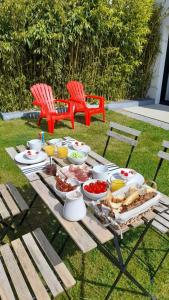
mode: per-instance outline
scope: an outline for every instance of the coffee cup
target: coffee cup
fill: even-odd
[[[108,170],[107,166],[101,165],[97,165],[95,166],[94,166],[92,170],[92,174],[94,179],[105,180],[109,179],[108,178]]]
[[[42,147],[42,143],[41,140],[37,139],[32,139],[34,140],[31,140],[27,142],[27,147],[28,145],[29,149],[32,149],[38,151],[39,153]]]

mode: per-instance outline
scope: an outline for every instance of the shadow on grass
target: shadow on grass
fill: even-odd
[[[45,120],[45,119],[41,121],[40,127],[37,126],[37,120],[33,119],[25,119],[25,125],[26,125],[32,128],[39,128],[39,129],[44,131],[47,132],[48,132],[48,128],[47,123]],[[55,122],[55,129],[59,128],[72,129],[71,124],[71,122],[69,127],[66,123],[63,122],[65,121],[60,121],[62,122]]]
[[[37,128],[37,119],[33,119],[23,118],[21,119],[25,120],[25,125],[26,125],[32,128]],[[55,129],[59,128],[72,129],[71,122],[69,126],[64,121],[55,122]],[[85,125],[85,116],[82,114],[75,116],[75,122]],[[48,128],[47,123],[45,119],[41,120],[40,129],[46,132],[48,132]],[[94,122],[94,123],[99,121],[100,122],[102,123],[102,121],[101,119],[94,116],[93,115],[91,119],[91,123]]]

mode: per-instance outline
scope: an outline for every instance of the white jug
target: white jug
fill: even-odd
[[[65,202],[63,209],[63,217],[68,220],[71,221],[79,221],[83,219],[85,217],[86,213],[86,206],[83,197],[82,193],[79,191],[72,191],[67,194]]]

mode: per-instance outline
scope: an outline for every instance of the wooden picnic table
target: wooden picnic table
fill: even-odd
[[[53,205],[58,204],[58,211],[60,207],[61,209],[63,203],[59,197],[54,193],[49,193],[50,187],[55,184],[53,176],[47,175],[41,170],[40,171],[29,173],[25,175],[30,182],[32,186],[52,212],[57,218],[58,212],[51,203],[51,198],[55,199],[53,200]],[[161,199],[159,205],[154,208],[156,213],[161,212],[161,214],[161,216],[155,216],[153,223],[153,226],[163,233],[169,232],[169,209],[167,209],[169,206],[169,197],[161,193]],[[95,224],[95,228],[91,227],[91,223],[89,226],[93,232],[101,232],[101,234],[98,233],[97,236],[102,243],[104,243],[113,238],[112,234],[108,233],[110,230],[104,230],[104,238],[102,237],[102,233],[103,227],[96,218],[93,218],[90,213],[90,216],[93,220],[93,225]],[[104,158],[100,155],[93,151],[91,151],[88,156],[86,163],[87,165],[92,167],[98,164],[105,164],[103,165],[111,164],[111,162]],[[15,161],[15,156],[27,148],[23,145],[18,145],[20,146],[6,148],[6,150],[9,155],[15,162],[18,167],[22,170],[23,165],[20,164]],[[67,160],[54,157],[52,162],[56,163],[57,169],[65,166],[71,163]],[[137,227],[137,222],[129,226],[123,226],[123,232],[128,231],[131,226]],[[66,222],[61,215],[58,222]],[[85,227],[89,223],[86,221],[87,217],[82,221],[85,223]],[[42,188],[47,197],[43,197],[43,192],[40,192]],[[143,220],[138,222],[138,226],[140,226],[140,222],[144,222]],[[64,228],[67,230],[69,228]],[[161,219],[161,217],[165,217]]]
[[[162,232],[165,233],[169,231],[169,210],[168,206],[169,202],[167,197],[162,194],[159,205],[155,206],[153,210],[146,213],[138,220],[133,221],[130,225],[123,225],[121,229],[115,228],[111,225],[106,228],[94,214],[89,211],[83,220],[79,222],[71,222],[64,219],[62,215],[63,204],[63,200],[56,195],[52,186],[56,185],[54,176],[47,175],[41,170],[35,172],[25,174],[31,185],[38,195],[49,209],[60,224],[82,252],[85,253],[97,247],[98,246],[101,250],[120,270],[120,275],[113,287],[114,288],[123,273],[140,289],[141,289],[143,293],[149,296],[150,295],[130,274],[126,269],[128,264],[149,227],[152,225]],[[133,248],[125,264],[121,258],[121,252],[117,237],[120,235],[121,231],[124,233],[145,223],[146,228],[136,247]],[[103,164],[106,165],[112,163],[93,151],[90,151],[86,163],[87,165],[92,167],[98,164]],[[18,145],[20,146],[6,148],[6,150],[9,155],[15,162],[18,167],[22,170],[23,166],[15,161],[16,154],[25,150],[25,145]],[[114,241],[118,256],[118,260],[113,257],[108,251],[105,245],[110,240]],[[56,165],[58,169],[67,165],[70,164],[68,160],[55,157],[54,156],[53,161]],[[110,295],[109,293],[105,299],[109,299]],[[113,164],[114,168],[119,168]]]

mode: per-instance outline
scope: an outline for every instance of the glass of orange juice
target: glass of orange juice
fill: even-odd
[[[55,150],[55,146],[53,145],[46,145],[44,148],[44,149],[48,156],[50,156],[50,157],[54,156]]]
[[[57,149],[57,154],[58,158],[63,158],[61,159],[67,158],[68,154],[68,148],[65,146],[58,146]]]
[[[115,179],[111,181],[111,185],[109,186],[111,186],[111,190],[112,192],[116,191],[125,186],[125,181],[124,181],[120,179]]]

